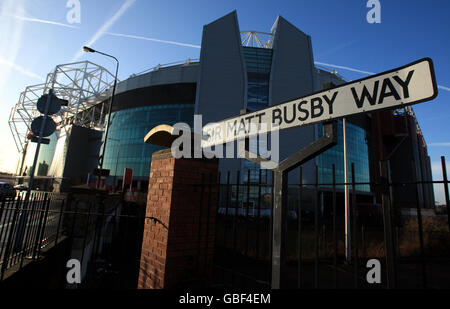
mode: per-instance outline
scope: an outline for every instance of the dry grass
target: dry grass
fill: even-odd
[[[425,256],[430,257],[448,257],[450,254],[450,234],[448,228],[447,218],[445,216],[431,217],[422,217],[422,219]],[[400,257],[416,257],[420,256],[420,248],[419,230],[417,218],[412,217],[404,220],[402,227],[397,228],[398,236],[398,253]],[[358,235],[359,240],[358,247],[358,256],[361,258],[385,258],[385,249],[383,229],[381,228],[375,231],[367,232],[363,242],[361,238],[361,234]],[[319,243],[319,254],[320,258],[333,258],[334,254],[334,244],[330,239],[326,240],[320,239]],[[304,244],[302,257],[305,259],[310,259],[314,258],[314,249],[312,235],[309,236]],[[337,250],[338,256],[344,256],[344,241],[338,241]],[[296,253],[291,251],[289,255],[289,260],[295,260],[297,257]]]
[[[448,228],[447,220],[445,216],[440,217],[423,217],[423,229],[425,253],[427,257],[448,257],[450,254],[450,239]],[[404,219],[403,225],[397,229],[398,235],[398,252],[400,257],[420,257],[420,245],[417,219],[414,217]],[[364,233],[364,240],[360,229],[358,232],[358,256],[361,258],[379,258],[381,259],[385,257],[385,249],[383,227],[366,229]],[[248,243],[247,256],[254,258],[258,255],[258,259],[269,261],[271,256],[270,248],[268,242],[270,237],[268,226],[260,230],[259,254],[256,253],[256,231],[251,228],[249,234]],[[302,237],[302,259],[307,261],[315,259],[315,239],[313,230],[304,230]],[[334,255],[334,245],[331,233],[326,233],[325,237],[321,231],[318,240],[319,259],[333,259]],[[297,230],[289,230],[288,235],[287,261],[293,262],[298,259],[297,242]],[[240,225],[237,231],[236,247],[241,254],[245,255],[245,227]],[[345,254],[342,230],[340,230],[337,251],[339,257],[343,257]],[[228,229],[225,236],[223,230],[218,233],[218,243],[223,245],[224,237],[231,237],[231,229]],[[234,246],[229,238],[225,247],[230,249]]]
[[[445,217],[422,217],[423,235],[425,254],[428,256],[439,257],[447,257],[450,253],[450,238],[447,221]],[[401,256],[407,257],[420,255],[420,241],[418,229],[418,222],[417,218],[413,217],[404,221],[403,225],[399,232],[399,251]]]

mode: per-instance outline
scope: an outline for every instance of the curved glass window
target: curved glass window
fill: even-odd
[[[111,114],[111,124],[109,130],[104,159],[103,168],[110,170],[110,175],[123,176],[125,167],[133,169],[133,177],[149,177],[151,158],[153,153],[164,148],[144,143],[144,137],[151,129],[158,125],[163,124],[172,125],[179,122],[184,122],[192,127],[193,123],[194,105],[188,104],[148,106],[118,111]]]

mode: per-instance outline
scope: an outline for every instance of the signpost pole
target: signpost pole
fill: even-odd
[[[306,147],[300,150],[281,162],[274,169],[273,225],[272,242],[272,270],[271,287],[275,289],[280,288],[281,267],[283,263],[283,246],[284,220],[286,216],[286,189],[288,172],[299,166],[335,145],[337,141],[334,121],[343,117],[344,150],[345,190],[345,253],[347,261],[351,261],[349,196],[348,185],[346,118],[347,116],[376,111],[382,109],[393,109],[432,100],[439,94],[434,72],[433,61],[429,58],[423,58],[408,65],[392,70],[348,83],[263,109],[206,125],[202,130],[202,148],[245,139],[255,135],[267,133],[273,131],[275,127],[280,130],[318,123],[323,123],[323,136]],[[244,158],[256,163],[266,160],[246,150]],[[260,124],[269,124],[266,128],[261,128]]]
[[[334,146],[337,142],[336,127],[335,122],[329,122],[324,124],[323,129],[323,136],[297,152],[280,162],[277,167],[273,169],[274,175],[273,217],[272,240],[272,268],[271,289],[280,289],[282,268],[286,257],[285,255],[286,243],[283,238],[286,234],[287,198],[288,173],[299,166],[312,159],[323,152]],[[245,151],[245,159],[259,164],[266,160],[255,154],[250,154],[248,150]]]
[[[56,98],[53,93],[53,90],[56,78],[58,67],[56,67],[53,76],[52,85],[47,96],[45,107],[42,113],[44,113],[37,141],[37,147],[36,149],[32,167],[31,166],[29,185],[25,196],[23,209],[27,209],[34,181],[34,176],[41,145],[43,141],[43,137],[46,124],[49,113],[52,114],[50,111],[50,107],[52,103],[52,99]],[[19,224],[17,230],[17,234],[15,239],[14,252],[18,252],[22,247],[23,243],[23,238],[25,234],[25,230],[28,213],[27,211],[23,211],[20,215]],[[41,113],[43,109],[38,108]]]
[[[349,184],[348,173],[348,168],[347,163],[348,165],[347,152],[347,145],[346,122],[346,118],[343,118],[342,122],[343,128],[343,136],[344,158],[344,180],[345,186],[344,197],[345,203],[344,207],[345,211],[345,253],[346,261],[349,262],[351,261],[351,243],[350,224],[350,220],[349,197],[349,189],[348,182]]]
[[[34,180],[34,176],[37,162],[40,150],[40,148],[42,141],[42,137],[48,116],[48,114],[51,102],[53,95],[53,90],[56,78],[58,67],[56,67],[53,76],[52,85],[50,90],[49,88],[49,91],[45,108],[45,112],[44,112],[42,124],[40,129],[40,133],[38,137],[37,145],[34,158],[33,164],[30,173],[30,177],[29,184],[27,192],[25,199],[25,201],[28,201],[33,186]]]

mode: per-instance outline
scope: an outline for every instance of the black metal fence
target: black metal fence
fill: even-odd
[[[413,180],[407,183],[396,183],[383,174],[380,182],[361,183],[353,181],[347,184],[336,182],[336,168],[332,167],[332,182],[320,184],[317,167],[313,183],[302,183],[303,169],[299,168],[299,183],[289,185],[286,192],[287,200],[284,212],[281,258],[281,288],[449,288],[450,260],[449,214],[444,211],[440,214],[435,208],[425,209],[419,201],[419,185],[438,185],[444,187],[446,202],[449,206],[448,182],[443,159],[443,180],[430,182]],[[68,242],[70,250],[60,258],[65,264],[69,259],[78,259],[82,267],[82,283],[78,285],[67,285],[64,270],[60,275],[60,287],[89,287],[136,288],[145,218],[145,207],[123,202],[120,196],[78,193],[66,195],[42,192],[32,192],[27,202],[23,192],[14,199],[2,199],[0,206],[0,259],[1,281],[31,263],[45,257],[48,250]],[[238,171],[234,176],[229,172],[218,177],[225,180],[219,186],[215,227],[214,270],[213,286],[270,288],[272,283],[273,182],[271,171],[249,171],[244,176]],[[346,256],[344,185],[350,188],[350,255]],[[400,201],[393,198],[398,187],[403,190],[408,187],[415,194],[408,199],[413,201],[409,208],[399,209]],[[367,262],[375,259],[381,263],[381,283],[368,283],[367,276],[372,266]],[[209,218],[212,191],[208,190],[209,194],[205,194],[199,216]],[[201,249],[199,237],[198,264],[208,261],[209,247]],[[217,184],[216,180],[204,175],[200,190]],[[365,186],[371,188],[370,193],[357,189]],[[48,276],[58,267],[65,270],[63,266],[49,268]],[[208,231],[209,222],[204,222]]]
[[[446,192],[448,184],[443,160],[443,181],[416,181],[397,183],[390,180],[389,174],[382,173],[380,183],[364,182],[336,183],[336,167],[332,166],[332,181],[328,183],[319,183],[318,169],[316,169],[314,183],[302,183],[302,167],[299,168],[300,182],[288,187],[286,208],[284,212],[281,260],[281,288],[449,288],[450,260],[450,219],[446,213],[439,213],[432,204],[427,210],[419,200],[420,186],[433,185],[444,186]],[[214,286],[270,288],[272,272],[273,186],[273,175],[268,182],[262,181],[262,170],[257,177],[250,175],[251,171],[244,177],[237,171],[235,177],[228,172],[219,186],[219,197],[216,224],[216,239],[214,263]],[[349,188],[350,242],[346,245],[345,229],[344,188],[346,184]],[[416,195],[407,197],[410,203],[408,208],[400,209],[401,201],[393,199],[395,190],[404,190],[409,187]],[[375,274],[371,271],[374,267],[373,258],[380,263],[380,283],[373,283]],[[369,193],[357,188],[370,187]],[[355,171],[352,163],[351,172],[354,180]],[[349,246],[351,255],[345,254]],[[232,177],[238,181],[231,184]],[[447,205],[450,201],[446,193]]]
[[[61,254],[57,254],[58,265],[50,265],[44,270],[46,278],[41,278],[41,287],[45,287],[47,281],[52,282],[50,287],[82,288],[86,287],[93,288],[136,288],[145,215],[145,207],[123,201],[120,195],[112,196],[93,194],[62,194],[32,191],[27,202],[26,192],[21,192],[13,199],[5,198],[1,199],[0,218],[0,258],[1,282],[5,283],[23,270],[33,269],[33,262],[42,261],[55,254],[49,251],[63,244],[67,249]],[[68,284],[66,280],[66,263],[71,259],[77,259],[81,265],[82,282],[78,284]],[[17,286],[27,286],[27,282],[20,282]]]
[[[1,279],[3,281],[6,270],[12,270],[17,271],[33,260],[39,260],[43,251],[52,246],[57,245],[61,238],[63,231],[62,227],[63,213],[61,210],[64,206],[66,196],[52,193],[40,192],[31,192],[28,201],[26,198],[26,192],[20,192],[15,199],[4,198],[1,200],[0,213],[0,243]]]
[[[71,250],[70,257],[80,261],[82,272],[82,283],[75,285],[67,285],[67,287],[74,288],[136,288],[139,271],[139,267],[143,230],[145,219],[145,206],[139,206],[134,203],[128,203],[122,200],[122,196],[118,195],[88,194],[71,194],[68,200],[68,206],[64,211],[66,218],[64,223],[67,229],[66,235],[71,239]]]

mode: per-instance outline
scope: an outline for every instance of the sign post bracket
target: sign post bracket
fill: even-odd
[[[286,251],[286,241],[283,241],[283,235],[286,235],[287,196],[288,176],[289,172],[322,153],[337,144],[336,121],[323,123],[323,136],[279,163],[277,167],[273,169],[274,175],[273,219],[272,234],[272,269],[271,288],[276,289],[280,289],[281,270],[281,266],[284,262]],[[259,164],[263,161],[268,161],[255,154],[251,154],[248,150],[244,150],[244,158],[253,162]]]

